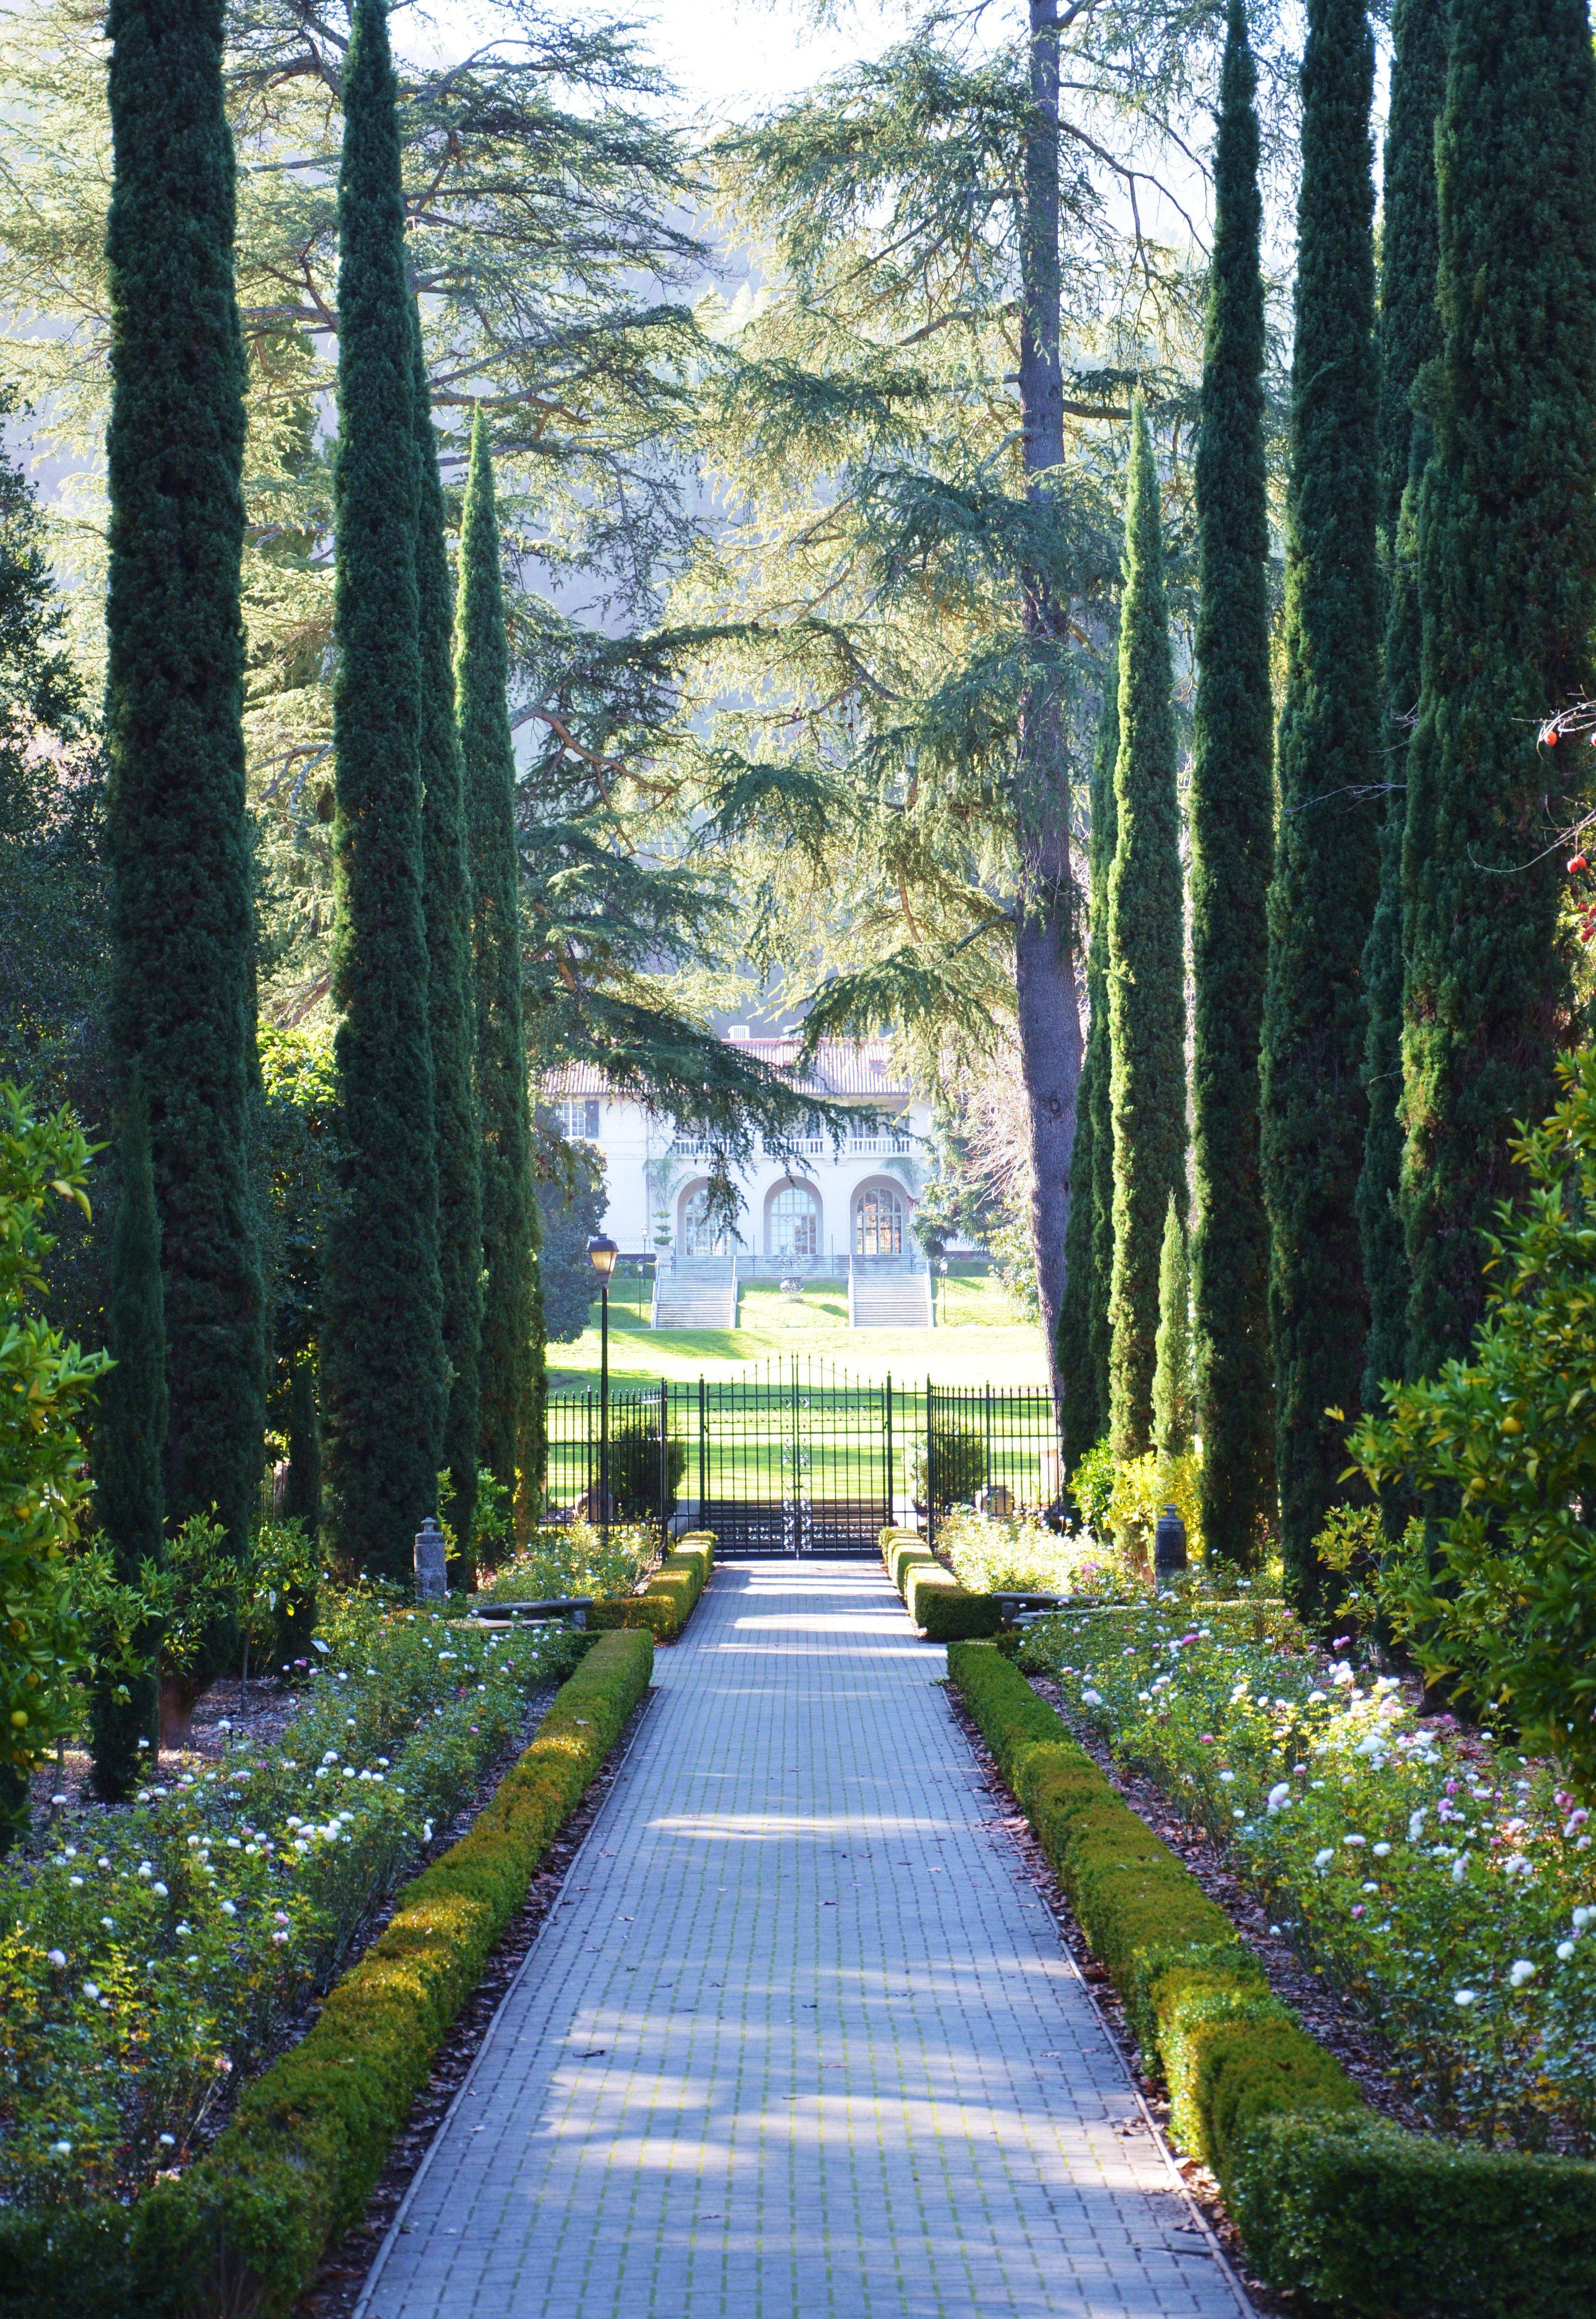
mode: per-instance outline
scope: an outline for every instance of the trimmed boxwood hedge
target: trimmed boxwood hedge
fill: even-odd
[[[712,1573],[715,1540],[712,1531],[685,1533],[675,1549],[664,1557],[643,1594],[594,1602],[588,1614],[589,1628],[596,1631],[647,1629],[658,1642],[674,1642],[685,1627]]]
[[[308,2035],[242,2093],[234,2116],[209,2152],[177,2180],[158,2182],[131,2209],[106,2204],[13,2221],[0,2234],[0,2313],[19,2319],[284,2319],[330,2240],[358,2217],[445,2032],[478,1984],[487,1956],[523,1899],[534,1872],[611,1750],[651,1681],[654,1643],[648,1632],[626,1630],[599,1637],[551,1704],[534,1738],[464,1837],[401,1891],[391,1923],[330,1994]]]
[[[920,1533],[891,1528],[880,1532],[879,1544],[890,1578],[905,1600],[911,1619],[933,1643],[989,1637],[997,1634],[1002,1623],[999,1605],[993,1596],[969,1593],[925,1546]]]
[[[1343,2071],[1270,1990],[1259,1962],[1171,1851],[1124,1802],[1013,1665],[992,1647],[953,1646],[949,1670],[1069,1898],[1085,1936],[1118,1989],[1150,2073],[1161,2074],[1170,2091],[1174,2135],[1217,2174],[1255,2269],[1272,2287],[1303,2292],[1325,2309],[1365,2319],[1580,2319],[1596,2305],[1596,2167],[1577,2161],[1495,2152],[1402,2131],[1375,2117]]]

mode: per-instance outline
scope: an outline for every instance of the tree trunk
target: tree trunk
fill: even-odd
[[[1040,573],[1021,573],[1023,622],[1032,666],[1022,710],[1016,768],[1016,828],[1020,857],[1014,954],[1021,1063],[1026,1093],[1033,1183],[1032,1224],[1041,1317],[1057,1417],[1062,1418],[1058,1349],[1078,1089],[1082,1060],[1069,844],[1069,781],[1062,730],[1062,690],[1057,662],[1064,618]],[[1027,498],[1036,505],[1046,496],[1042,477],[1064,460],[1059,346],[1059,167],[1058,150],[1059,53],[1057,0],[1030,0],[1032,118],[1025,148],[1023,207],[1021,221],[1022,322],[1019,375]]]

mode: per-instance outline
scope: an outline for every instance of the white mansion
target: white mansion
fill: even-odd
[[[737,1279],[809,1276],[915,1278],[890,1301],[925,1302],[925,1259],[909,1229],[925,1169],[929,1106],[911,1093],[887,1039],[857,1043],[825,1042],[804,1086],[828,1098],[872,1105],[889,1114],[886,1132],[863,1127],[836,1150],[828,1136],[808,1139],[778,1160],[761,1150],[735,1178],[744,1204],[734,1240],[718,1234],[706,1213],[709,1146],[676,1137],[636,1098],[612,1094],[597,1066],[569,1065],[549,1078],[540,1095],[568,1136],[595,1144],[604,1160],[608,1198],[604,1226],[625,1256],[654,1256],[662,1283],[681,1279],[677,1298],[704,1306],[693,1320],[707,1321],[729,1282],[734,1313]],[[773,1065],[790,1064],[798,1051],[795,1036],[757,1037],[735,1024],[725,1035]]]

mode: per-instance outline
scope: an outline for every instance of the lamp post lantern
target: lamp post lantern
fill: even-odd
[[[608,1461],[608,1297],[609,1282],[619,1253],[617,1242],[604,1234],[591,1236],[587,1245],[588,1259],[600,1281],[601,1302],[601,1345],[600,1480],[601,1533],[607,1548],[609,1517],[609,1492]]]

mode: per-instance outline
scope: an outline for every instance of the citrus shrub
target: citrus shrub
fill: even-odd
[[[1382,1593],[1403,1639],[1430,1680],[1456,1679],[1469,1694],[1509,1715],[1529,1751],[1547,1753],[1587,1799],[1596,1792],[1596,1051],[1561,1063],[1562,1099],[1548,1119],[1519,1140],[1513,1151],[1529,1180],[1522,1208],[1501,1210],[1501,1233],[1487,1236],[1492,1287],[1469,1360],[1450,1360],[1434,1379],[1384,1387],[1389,1413],[1366,1419],[1350,1434],[1349,1451],[1373,1486],[1418,1493],[1429,1514],[1429,1552],[1406,1555]]]
[[[27,1824],[27,1783],[33,1766],[76,1726],[80,1707],[71,1676],[86,1654],[72,1593],[67,1553],[78,1538],[89,1487],[77,1425],[94,1385],[107,1366],[104,1354],[83,1355],[33,1309],[43,1290],[42,1265],[55,1241],[42,1222],[50,1198],[73,1199],[86,1213],[89,1146],[68,1112],[36,1116],[25,1090],[0,1082],[0,1853],[4,1853]]]

